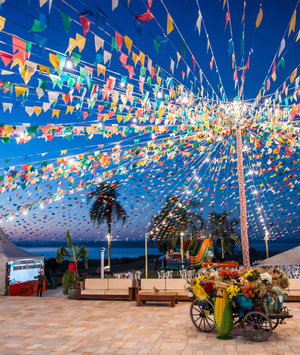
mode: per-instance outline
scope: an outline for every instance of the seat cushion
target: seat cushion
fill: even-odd
[[[123,295],[128,297],[129,294],[128,289],[126,290],[107,290],[105,291],[105,295]]]
[[[108,283],[108,279],[92,278],[87,278],[84,280],[85,290],[107,290]]]
[[[166,279],[166,291],[169,291],[170,289],[185,290],[187,286],[187,283],[185,279]]]
[[[128,288],[133,286],[133,279],[108,279],[108,290],[125,290],[127,294],[128,292]]]
[[[149,290],[153,291],[153,287],[154,287],[162,291],[166,290],[165,289],[165,279],[141,279],[141,290]]]
[[[291,290],[299,290],[300,293],[300,279],[289,279],[289,285],[288,289]]]
[[[189,292],[187,290],[181,289],[169,289],[165,292],[177,292],[178,294],[178,296],[188,296]]]
[[[81,293],[81,295],[104,295],[106,290],[82,290]]]

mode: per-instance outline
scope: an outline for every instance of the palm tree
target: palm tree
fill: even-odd
[[[119,195],[117,191],[120,186],[120,182],[110,184],[106,183],[101,183],[93,190],[89,192],[87,199],[88,204],[93,198],[94,201],[91,207],[89,212],[91,221],[99,226],[105,221],[107,225],[108,229],[108,266],[111,267],[111,228],[113,222],[121,220],[123,226],[126,221],[127,217],[126,212],[119,202],[117,200],[118,195]]]
[[[167,250],[174,249],[179,239],[181,232],[182,232],[190,236],[190,240],[196,238],[198,229],[204,229],[204,222],[199,213],[194,210],[200,204],[196,201],[191,199],[185,203],[179,196],[173,195],[167,197],[166,202],[159,214],[153,217],[150,223],[149,230],[152,235],[157,238],[157,246],[160,252],[166,252]]]
[[[234,230],[239,224],[239,220],[234,218],[229,220],[228,216],[228,212],[224,212],[220,214],[216,212],[212,212],[211,217],[211,223],[209,228],[210,236],[212,242],[220,242],[221,247],[222,251],[222,259],[224,259],[224,254],[225,250],[229,255],[232,251],[233,244],[241,245],[240,237]]]

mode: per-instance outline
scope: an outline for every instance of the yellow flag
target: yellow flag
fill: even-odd
[[[272,77],[273,81],[275,81],[277,77],[276,78],[276,73],[274,70],[274,74],[273,72]]]
[[[52,119],[55,115],[58,119],[59,117],[60,110],[58,109],[52,109]]]
[[[295,79],[297,75],[297,67],[293,72],[290,77],[290,83],[292,83]]]
[[[234,69],[235,58],[235,54],[233,52],[232,54],[232,68]]]
[[[5,18],[1,16],[0,17],[0,31],[4,28],[5,24],[6,18]]]
[[[142,65],[142,67],[144,67],[145,55],[144,53],[140,51],[139,54],[139,58],[140,62]]]
[[[259,27],[263,17],[263,12],[261,6],[259,12],[259,13],[256,20],[256,28],[257,28]]]
[[[224,9],[226,2],[226,0],[224,0],[223,3],[223,9]]]
[[[296,39],[296,43],[300,38],[300,30],[299,31]]]
[[[289,32],[288,36],[290,36],[291,31],[295,32],[296,16],[296,9],[293,14],[291,19],[289,28]]]
[[[45,71],[48,75],[49,77],[50,75],[50,67],[41,65],[38,67],[40,67],[39,74],[43,73]]]
[[[23,70],[21,73],[21,75],[26,85],[28,83],[31,77],[31,72],[30,74],[29,70]]]
[[[109,119],[109,118],[108,114],[104,114],[103,118],[103,122],[104,122]]]
[[[119,124],[121,122],[123,118],[122,115],[117,115],[117,120]]]
[[[38,106],[34,106],[34,112],[35,112],[38,117],[39,115],[42,111],[42,107]]]
[[[17,96],[22,95],[24,98],[25,91],[25,87],[17,86],[15,86],[16,97],[19,97]]]
[[[67,106],[66,114],[70,112],[70,114],[72,114],[74,110],[74,107],[72,106]]]
[[[94,127],[92,126],[90,127],[86,127],[86,131],[89,135],[90,134],[94,133]],[[92,160],[91,158],[90,160]]]
[[[56,71],[57,71],[57,70],[59,67],[61,58],[51,53],[49,53],[49,60],[50,62],[53,66]]]
[[[132,40],[127,36],[124,37],[125,44],[128,50],[128,55],[130,55],[132,44]]]
[[[173,31],[174,27],[173,29],[173,23],[172,18],[168,12],[167,23],[167,35],[169,35],[169,33]]]
[[[9,136],[13,129],[13,126],[11,125],[5,125],[4,128],[4,133]]]
[[[69,38],[69,44],[67,50],[68,52],[69,50],[69,54],[70,56],[72,52],[77,46],[76,40],[72,38]]]
[[[179,62],[181,58],[181,56],[177,51],[177,64],[176,69],[178,66]]]
[[[207,36],[207,53],[209,48],[210,47],[210,43],[208,35]]]
[[[259,91],[258,97],[258,101],[262,100],[261,99],[261,91]]]
[[[19,66],[21,70],[21,72],[24,71],[24,64],[22,62],[20,57],[16,57],[18,58],[15,58],[11,66],[12,69],[15,65],[19,65]]]
[[[77,33],[76,36],[76,47],[77,45],[80,52],[84,49],[86,41],[86,38],[82,36]]]
[[[288,94],[288,87],[286,87],[285,92],[285,96],[289,95]]]
[[[103,65],[98,63],[97,66],[97,76],[100,76],[98,75],[103,74],[104,78],[105,76],[106,67]]]
[[[161,77],[157,76],[157,82],[160,87],[161,84]]]
[[[138,58],[138,55],[136,53],[132,52],[132,59],[135,65],[136,66]]]
[[[67,152],[67,150],[61,150],[61,155],[65,155]]]

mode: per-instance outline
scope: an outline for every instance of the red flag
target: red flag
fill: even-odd
[[[249,53],[247,64],[247,68],[249,69],[250,65],[250,55]]]
[[[182,70],[182,80],[184,80],[185,74],[184,70],[183,72]]]
[[[123,36],[121,35],[117,32],[115,34],[115,39],[118,46],[119,51],[121,51],[123,40]]]
[[[194,72],[195,70],[195,59],[193,55],[192,57],[193,64]]]
[[[273,62],[272,75],[273,75],[276,69],[275,58]]]
[[[268,78],[267,85],[267,92],[270,88],[270,80]]]
[[[213,58],[214,60],[213,54],[210,62],[210,68],[212,71],[213,67]]]
[[[152,66],[151,69],[151,78],[153,79],[154,76],[156,72],[155,67]]]
[[[225,33],[228,22],[230,18],[230,14],[228,10],[226,14],[225,27],[224,31]]]
[[[122,52],[119,58],[124,67],[126,66],[127,59],[127,55],[126,55],[123,53]]]
[[[80,15],[80,20],[83,30],[84,36],[86,36],[86,34],[89,30],[90,25],[91,21],[84,16]]]
[[[134,67],[130,65],[127,65],[126,67],[128,70],[130,79],[132,79],[132,78],[134,74]]]
[[[12,60],[12,55],[8,54],[9,53],[0,52],[0,56],[5,66],[7,66]]]
[[[284,92],[286,88],[286,80],[283,85],[282,93],[283,92]]]
[[[237,78],[237,71],[235,71],[234,74],[233,79],[234,77],[234,82],[236,82]]]
[[[147,22],[151,20],[154,17],[149,8],[148,8],[146,12],[144,14],[137,16],[135,16],[135,18],[143,22]]]

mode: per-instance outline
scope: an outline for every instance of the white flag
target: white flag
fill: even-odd
[[[35,71],[36,73],[37,67],[37,63],[32,62],[27,60],[26,62],[26,66],[29,71],[32,77],[33,74],[34,76]]]
[[[203,78],[202,71],[201,69],[200,69],[199,73],[200,77],[200,81],[202,85]]]
[[[10,103],[4,103],[3,101],[3,112],[5,112],[8,108],[10,112],[11,114],[12,106],[14,104]]]
[[[299,86],[299,82],[300,76],[298,76],[295,81],[295,92],[297,90]]]
[[[40,7],[41,7],[49,0],[40,0],[39,3],[40,3]]]
[[[112,0],[112,10],[113,12],[118,5],[118,1],[120,0]]]
[[[43,111],[46,112],[47,112],[47,111],[50,107],[51,104],[49,103],[44,102],[43,105]]]
[[[103,48],[104,44],[104,40],[99,37],[96,35],[94,36],[95,44],[95,49],[97,53],[99,49],[102,48]]]
[[[283,38],[281,42],[278,54],[278,56],[279,58],[281,54],[285,47],[285,39]]]
[[[148,63],[147,68],[151,76],[152,63],[152,60],[148,57]]]
[[[106,64],[109,60],[110,62],[112,54],[111,53],[106,51],[105,49],[104,51],[104,64]]]
[[[58,92],[50,92],[49,90],[48,95],[48,96],[50,104],[51,104],[58,98],[59,94]]]
[[[34,108],[32,107],[25,107],[26,114],[27,112],[29,116],[33,116],[32,115],[34,112]]]
[[[39,99],[44,95],[44,92],[42,88],[36,88],[36,92],[38,96],[38,100]]]
[[[187,79],[189,77],[190,69],[187,65]]]
[[[201,26],[202,16],[200,10],[198,10],[198,19],[196,23],[196,27],[198,28],[199,37],[201,33]]]
[[[174,62],[171,58],[170,70],[172,71],[172,76],[174,73]]]

